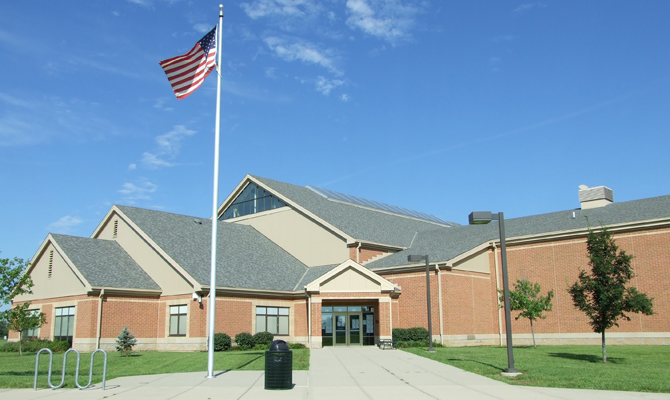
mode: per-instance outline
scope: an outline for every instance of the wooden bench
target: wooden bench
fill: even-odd
[[[394,341],[391,339],[380,339],[378,344],[379,348],[383,350],[388,349],[394,349],[395,347],[395,341]]]

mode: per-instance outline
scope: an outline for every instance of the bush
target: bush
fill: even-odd
[[[49,348],[53,352],[65,352],[70,348],[70,344],[66,341],[53,341],[41,339],[25,339],[21,340],[22,352],[32,352],[36,353],[43,348]],[[7,342],[5,345],[0,347],[0,352],[19,352],[19,342]]]
[[[215,333],[214,336],[214,351],[226,351],[230,349],[231,347],[231,340],[230,336],[224,333]]]
[[[115,347],[117,351],[121,353],[122,356],[129,356],[132,352],[133,347],[136,345],[137,341],[134,335],[129,331],[127,327],[124,327],[121,331],[119,335],[116,340],[116,345]]]
[[[429,335],[427,329],[420,327],[407,328],[409,329],[398,328],[394,328],[392,332],[392,337],[395,342],[397,347],[428,347],[429,343]]]
[[[274,337],[272,333],[266,332],[259,332],[254,335],[253,336],[254,343],[256,346],[259,345],[265,345],[267,349],[269,346],[273,341]]]
[[[269,350],[269,345],[263,344],[256,344],[252,349],[252,350],[257,351]]]
[[[253,336],[249,333],[245,332],[244,332],[237,334],[235,337],[235,342],[238,347],[243,350],[248,350],[253,348],[255,344]]]
[[[289,349],[304,349],[307,347],[302,343],[287,343]]]

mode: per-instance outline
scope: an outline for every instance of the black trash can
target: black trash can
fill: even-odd
[[[270,350],[265,352],[265,390],[277,390],[292,389],[293,385],[292,380],[292,353],[284,340],[276,340],[271,343]]]

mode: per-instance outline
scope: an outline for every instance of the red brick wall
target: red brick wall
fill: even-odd
[[[160,320],[165,318],[165,314],[161,315],[158,314],[158,299],[144,298],[138,298],[115,296],[105,296],[102,307],[102,315],[101,338],[116,338],[125,326],[137,338],[150,338],[165,337],[164,330],[158,330],[157,327]],[[97,330],[93,330],[91,335],[86,337],[95,337]],[[84,337],[77,331],[77,336]],[[96,313],[97,311],[97,300],[96,303]]]
[[[543,296],[550,290],[554,290],[553,311],[546,313],[547,319],[535,322],[535,333],[571,333],[592,332],[585,314],[576,309],[567,290],[577,279],[580,269],[588,269],[588,261],[585,238],[580,238],[546,243],[508,246],[508,259],[510,286],[512,288],[517,279],[525,278],[541,284]],[[670,257],[670,229],[659,229],[650,231],[614,234],[614,237],[621,250],[633,255],[633,266],[637,276],[629,283],[654,299],[654,315],[629,314],[631,321],[619,320],[620,327],[613,327],[609,332],[670,332],[670,280],[664,271]],[[513,322],[513,332],[530,333],[530,326],[527,320],[521,319]],[[512,313],[514,317],[519,313]]]
[[[425,272],[415,272],[403,274],[384,275],[385,278],[397,285],[401,286],[402,292],[398,300],[397,307],[394,303],[394,308],[398,308],[398,321],[394,319],[393,328],[399,328],[422,327],[428,328],[427,314],[426,276]],[[439,294],[437,276],[434,271],[431,271],[430,278],[431,302],[431,316],[433,335],[439,334]]]
[[[302,302],[296,301],[294,304],[294,323],[293,332],[289,332],[294,336],[308,336],[308,320],[307,305],[306,301]]]
[[[88,338],[96,337],[97,333],[97,319],[98,302],[97,297],[93,299],[80,301],[77,304],[75,314],[76,323],[75,337]]]
[[[244,332],[253,334],[252,329],[252,318],[255,318],[254,309],[253,311],[251,301],[245,299],[239,300],[229,297],[217,297],[216,310],[216,327],[215,332],[221,332],[226,333],[232,337],[239,333]]]
[[[363,263],[379,255],[387,254],[389,252],[383,250],[373,249],[362,247],[360,249],[354,246],[355,247],[349,247],[349,256],[351,260],[356,261],[362,264]]]

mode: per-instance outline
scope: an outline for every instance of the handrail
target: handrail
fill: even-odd
[[[57,389],[63,386],[65,382],[66,364],[68,353],[73,352],[77,353],[77,360],[75,374],[75,384],[80,389],[86,389],[91,385],[93,372],[94,357],[96,353],[101,352],[104,354],[103,374],[102,381],[102,390],[105,390],[107,362],[107,354],[103,349],[98,349],[91,353],[91,358],[89,374],[89,380],[86,386],[82,386],[78,383],[80,368],[80,354],[78,350],[74,349],[70,349],[65,352],[63,358],[63,363],[61,381],[57,386],[54,386],[51,381],[53,358],[53,354],[51,350],[47,348],[44,348],[39,350],[36,356],[34,383],[34,390],[37,390],[37,385],[39,361],[39,355],[44,351],[48,352],[50,356],[47,383],[53,389]]]

